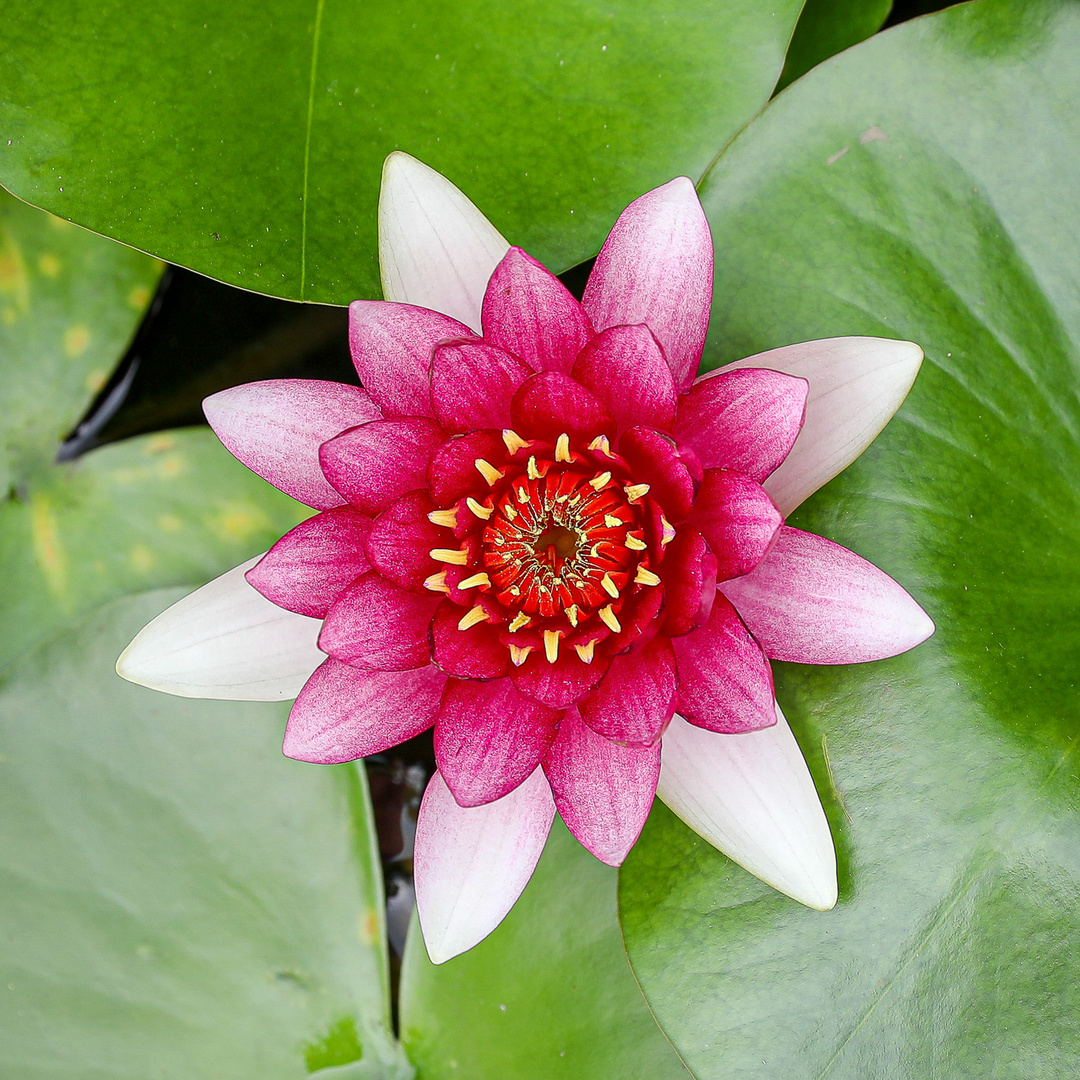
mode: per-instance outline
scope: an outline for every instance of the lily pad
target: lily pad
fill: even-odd
[[[697,839],[668,813],[657,812],[620,875],[620,911],[631,963],[659,1021],[697,1077],[888,1078],[1071,1076],[1080,1071],[1080,995],[1070,959],[1080,948],[1080,793],[1075,666],[1080,647],[1078,561],[1080,546],[1080,181],[1080,130],[1073,120],[1080,93],[1080,11],[1070,3],[1009,4],[982,0],[888,30],[811,73],[774,102],[726,151],[703,185],[719,259],[710,364],[789,342],[836,334],[880,334],[918,340],[928,357],[911,397],[873,448],[796,514],[795,523],[852,547],[904,583],[937,621],[937,636],[910,654],[873,665],[828,669],[778,665],[778,693],[811,763],[838,845],[841,900],[831,913],[812,912],[765,888]]]
[[[59,0],[46,5],[16,5],[6,14],[0,72],[0,125],[5,133],[0,183],[35,205],[225,282],[286,298],[338,303],[378,295],[375,218],[381,162],[394,148],[411,152],[458,183],[507,236],[559,271],[595,253],[618,213],[633,197],[681,172],[700,177],[718,149],[769,99],[802,1],[694,0],[663,8],[648,0],[607,7],[584,1],[409,0],[394,5],[252,0],[210,7],[202,0],[166,0],[150,5]]]
[[[888,17],[893,6],[891,0],[807,0],[797,23],[777,86],[778,92],[819,63],[876,33]]]

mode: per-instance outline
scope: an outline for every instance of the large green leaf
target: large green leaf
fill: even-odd
[[[650,1015],[628,967],[620,941],[615,908],[616,872],[588,854],[557,819],[534,877],[502,925],[475,949],[438,967],[429,962],[414,919],[406,953],[401,992],[402,1040],[422,1080],[613,1080],[680,1080],[688,1075]]]
[[[731,146],[703,186],[719,258],[710,363],[800,339],[847,333],[893,334],[923,343],[928,360],[902,412],[864,457],[802,510],[795,523],[834,538],[873,560],[907,586],[937,621],[937,635],[910,655],[867,666],[828,669],[782,666],[777,685],[825,799],[838,849],[841,899],[833,913],[814,913],[769,890],[696,839],[669,814],[656,814],[621,875],[620,907],[630,959],[659,1021],[698,1077],[812,1078],[1061,1077],[1080,1074],[1080,989],[1072,962],[1080,949],[1080,798],[1076,664],[1080,649],[1080,232],[1080,7],[1050,3],[966,5],[886,32],[810,74],[778,99]]]
[[[819,63],[876,33],[888,17],[892,6],[892,0],[807,0],[795,29],[776,90],[782,89]]]
[[[680,172],[699,177],[721,145],[766,101],[780,71],[802,0],[694,0],[675,6],[637,0],[611,8],[588,0],[449,0],[375,4],[352,0],[248,0],[224,5],[203,0],[166,0],[150,5],[56,0],[12,6],[5,12],[0,74],[0,124],[6,143],[0,162],[0,183],[36,205],[223,281],[288,298],[340,303],[379,292],[375,250],[375,212],[382,160],[394,148],[406,150],[448,175],[471,196],[509,238],[560,270],[595,253],[618,212],[632,197]]]

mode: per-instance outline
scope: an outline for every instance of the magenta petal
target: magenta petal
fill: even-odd
[[[414,491],[408,493],[389,506],[373,521],[366,543],[366,551],[371,564],[386,578],[403,588],[415,590],[423,589],[425,579],[438,572],[444,567],[429,556],[431,550],[448,546],[449,531],[431,523],[427,516],[435,507],[426,492]]]
[[[680,531],[666,550],[662,567],[665,595],[664,623],[661,630],[667,637],[675,637],[688,633],[704,624],[710,616],[716,596],[717,568],[716,558],[701,535],[694,530],[686,528]]]
[[[221,391],[205,399],[202,407],[210,425],[226,448],[250,469],[296,499],[316,509],[329,509],[345,502],[325,478],[319,465],[319,446],[345,429],[381,418],[381,412],[362,388],[322,380],[282,379],[245,384]]]
[[[370,514],[376,514],[390,503],[407,492],[427,486],[427,470],[432,455],[445,440],[445,434],[436,422],[428,418],[415,416],[371,422],[347,431],[323,444],[319,456],[323,472],[334,488],[358,508]]]
[[[661,737],[675,710],[678,690],[675,655],[670,640],[659,635],[640,649],[613,657],[610,669],[598,689],[579,703],[580,716],[594,731],[607,738],[631,745],[650,746]]]
[[[301,523],[279,540],[245,576],[248,582],[265,597],[284,609],[315,618],[323,618],[339,593],[370,567],[365,548],[365,540],[371,526],[371,519],[348,506],[321,512]]]
[[[660,767],[660,744],[645,748],[620,746],[599,735],[583,722],[573,708],[561,720],[557,737],[543,763],[560,814],[565,824],[588,851],[608,865],[620,866],[639,835],[653,803]]]
[[[433,724],[440,705],[446,677],[431,666],[400,672],[368,672],[328,658],[314,673],[301,691],[291,710],[285,734],[283,753],[289,757],[318,764],[334,764],[381,752],[421,733]]]
[[[488,623],[478,623],[464,630],[459,629],[458,622],[471,610],[445,599],[440,605],[431,624],[431,647],[433,660],[446,674],[468,679],[489,680],[505,675],[509,668],[509,652],[505,645],[501,644],[496,629]]]
[[[765,651],[771,658],[804,663],[829,664],[864,662],[892,656],[914,647],[933,633],[934,624],[907,592],[887,574],[852,552],[820,536],[785,526],[780,531],[774,546],[759,566],[744,578],[723,583],[723,589]]]
[[[428,628],[441,597],[438,593],[409,591],[389,582],[374,570],[361,577],[339,596],[330,609],[319,637],[319,648],[337,660],[381,671],[401,671],[429,665]]]
[[[679,688],[678,711],[692,724],[718,733],[736,734],[758,730],[776,724],[773,682],[771,668],[760,647],[744,626],[734,608],[722,595],[717,595],[709,621],[696,631],[673,640],[678,666]]]
[[[532,376],[521,385],[511,403],[512,427],[524,437],[543,439],[554,443],[560,434],[567,433],[576,441],[586,442],[599,435],[606,434],[610,437],[615,430],[613,417],[598,398],[567,375],[554,371],[545,371]]]
[[[440,345],[434,351],[431,368],[431,395],[434,414],[449,433],[460,433],[477,429],[507,427],[510,415],[510,403],[518,387],[535,371],[525,361],[483,341],[470,339]]]
[[[580,305],[561,282],[541,264],[519,248],[512,247],[492,274],[484,299],[482,317],[485,340],[518,356],[536,370],[557,370],[568,373],[578,354],[592,336],[589,321]]]
[[[505,456],[506,449],[499,431],[475,431],[463,436],[457,436],[444,443],[433,456],[429,469],[429,480],[431,495],[437,505],[447,507],[469,493],[477,491],[486,486],[475,463],[478,458],[490,463],[497,462]]]
[[[582,303],[597,332],[616,325],[647,324],[663,349],[679,391],[687,389],[695,374],[704,344],[712,295],[713,251],[708,225],[691,181],[682,176],[640,197],[623,211],[607,239],[593,268]]]
[[[772,500],[758,483],[741,474],[718,469],[708,469],[687,524],[701,532],[717,557],[717,580],[722,581],[747,573],[764,558],[784,521]]]
[[[541,761],[554,740],[561,713],[537,703],[520,693],[508,678],[488,683],[452,679],[447,683],[435,728],[435,754],[439,770],[460,806],[476,806],[491,802],[509,793],[526,779]]]
[[[680,399],[674,432],[677,438],[693,446],[705,468],[718,467],[745,473],[760,484],[785,460],[801,429],[805,415],[808,381],[775,371],[759,369],[739,369],[709,373],[696,380],[689,393]]]
[[[696,485],[678,446],[671,437],[646,427],[636,427],[624,432],[619,443],[619,452],[627,462],[634,483],[647,483],[650,487],[649,495],[658,502],[668,518],[675,523],[683,521],[690,512],[694,502]],[[696,466],[696,456],[691,452],[691,464]]]
[[[510,673],[515,685],[520,691],[539,703],[555,708],[566,708],[594,689],[604,677],[608,668],[609,658],[597,655],[590,664],[585,664],[573,650],[563,647],[554,663],[549,663],[542,650],[532,652],[521,667],[512,667]]]
[[[353,361],[362,384],[386,416],[431,416],[429,373],[432,353],[438,342],[472,335],[471,330],[463,324],[441,313],[406,304],[359,300],[349,305],[349,338]]]
[[[584,348],[574,364],[571,373],[574,379],[593,392],[612,413],[620,431],[638,424],[669,431],[674,421],[677,396],[673,377],[661,350],[647,325],[609,327],[591,340]]]

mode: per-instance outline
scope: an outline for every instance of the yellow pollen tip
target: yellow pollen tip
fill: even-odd
[[[610,447],[610,443],[608,437],[604,435],[600,435],[595,438],[588,445],[588,449],[594,451],[598,451],[602,453],[606,456],[611,456]]]
[[[535,456],[530,456],[527,465],[527,474],[529,478],[535,480],[541,478],[537,467],[537,460]]]
[[[525,505],[530,502],[530,497],[528,489],[523,486],[518,488],[516,492],[517,499],[520,504]]]
[[[674,540],[677,532],[662,514],[660,519],[662,528],[661,545],[665,546]]]
[[[497,468],[484,459],[479,457],[474,460],[474,465],[490,486],[496,484],[503,475],[503,471]]]
[[[613,632],[617,633],[621,632],[621,624],[612,609],[611,604],[599,609],[598,614],[600,618]]]
[[[619,518],[610,514],[604,514],[604,523],[606,528],[615,528],[623,524],[623,521]]]
[[[556,661],[558,656],[559,644],[562,635],[559,631],[553,630],[545,630],[543,634],[545,654],[547,661],[553,665]]]
[[[425,588],[431,591],[449,593],[449,587],[446,583],[447,571],[443,570],[426,578],[423,583]]]
[[[454,565],[466,565],[468,558],[468,551],[461,549],[444,549],[436,548],[429,551],[430,557],[436,561]]]
[[[529,442],[521,437],[518,433],[511,429],[502,429],[502,440],[506,446],[509,453],[514,454],[519,450],[528,446]]]
[[[650,489],[650,484],[639,484],[625,486],[624,491],[628,499],[632,502],[638,500],[648,493]]]
[[[595,490],[599,491],[609,483],[611,479],[611,473],[606,471],[604,473],[600,474],[589,481],[590,486]]]
[[[507,520],[513,522],[518,516],[518,512],[511,504],[507,503],[503,508],[503,513]]]
[[[483,585],[490,586],[491,582],[487,573],[482,572],[473,575],[461,581],[458,587],[461,589],[467,589]]]
[[[520,667],[525,661],[532,650],[533,646],[518,646],[514,644],[510,644],[509,649],[512,661],[515,666]]]
[[[515,633],[521,629],[529,625],[531,620],[529,616],[523,612],[519,612],[511,622],[508,628],[510,633]]]
[[[649,586],[654,586],[660,584],[661,580],[659,576],[644,567],[638,566],[634,581],[635,583]]]
[[[613,598],[617,598],[619,594],[618,588],[611,577],[609,573],[605,573],[601,580],[601,584],[605,591]]]
[[[455,507],[450,509],[434,510],[427,515],[429,521],[436,525],[448,528],[454,528],[457,523],[457,508]]]
[[[587,644],[575,644],[574,648],[581,660],[586,664],[590,664],[593,662],[596,643],[594,639]]]
[[[647,549],[647,544],[641,539],[631,534],[628,534],[625,539],[625,544],[628,549],[639,551]]]
[[[566,608],[565,613],[572,626],[576,628],[578,624],[579,612],[579,608],[575,603]]]
[[[476,605],[460,619],[458,623],[458,629],[464,631],[481,622],[487,621],[488,617],[486,612],[482,606]]]
[[[567,433],[561,433],[557,440],[555,450],[555,461],[564,462],[570,463],[571,459],[569,444],[569,437]]]
[[[470,495],[466,500],[466,504],[469,510],[477,517],[483,520],[487,520],[493,515],[493,509],[485,506]]]

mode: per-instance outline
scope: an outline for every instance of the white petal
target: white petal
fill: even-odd
[[[837,903],[837,883],[835,853],[829,828],[811,777],[797,743],[778,705],[776,726],[747,734],[721,735],[693,726],[677,715],[663,737],[661,770],[657,794],[683,821],[722,852],[768,884],[812,909],[829,910]]]
[[[441,312],[481,332],[481,304],[490,276],[510,247],[506,240],[459,189],[437,172],[405,153],[395,151],[385,160],[378,214],[380,263],[384,300],[402,302]]]
[[[438,771],[432,778],[423,797],[415,836],[414,869],[419,919],[428,953],[433,963],[440,964],[473,947],[491,933],[508,913],[530,878],[542,852],[555,812],[554,800],[542,769],[538,767],[523,784],[499,800],[482,806],[465,808],[458,805]]]
[[[921,367],[923,351],[913,342],[867,337],[844,337],[812,341],[776,349],[735,362],[722,370],[751,367],[775,370],[807,379],[810,385],[804,426],[790,454],[778,469],[763,484],[785,516],[825,483],[849,465],[866,449],[901,405]]]
[[[231,700],[279,701],[294,698],[315,669],[327,658],[315,645],[322,621],[292,613],[269,602],[247,583],[243,575],[262,558],[261,554],[232,569],[174,604],[142,629],[117,660],[116,671],[127,680],[179,696]]]

